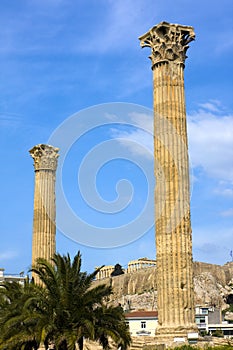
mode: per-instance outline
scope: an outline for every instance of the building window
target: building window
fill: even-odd
[[[206,323],[206,321],[205,317],[197,317],[196,316],[195,321],[198,326],[203,325],[207,324]]]
[[[208,314],[208,309],[204,309],[204,308],[201,310],[201,314]]]
[[[146,328],[146,321],[141,321],[141,328],[144,329]]]

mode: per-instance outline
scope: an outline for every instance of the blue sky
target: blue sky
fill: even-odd
[[[230,252],[233,248],[233,111],[232,88],[233,21],[232,17],[233,5],[231,0],[224,0],[213,5],[213,1],[155,0],[79,0],[2,0],[0,6],[0,60],[1,180],[1,222],[0,267],[4,267],[8,273],[27,272],[31,262],[31,249],[34,183],[33,162],[28,152],[36,144],[47,143],[55,129],[75,113],[99,104],[119,102],[139,105],[152,109],[152,75],[149,58],[149,50],[140,48],[138,37],[159,22],[164,21],[195,26],[196,41],[191,43],[185,70],[186,101],[188,118],[189,146],[192,169],[192,189],[191,206],[194,260],[223,264],[231,259]],[[112,227],[116,224],[126,225],[127,219],[139,214],[146,197],[147,185],[143,178],[143,172],[126,159],[109,162],[100,170],[96,179],[97,190],[104,201],[116,201],[117,195],[115,186],[120,179],[126,179],[132,183],[133,192],[126,188],[130,206],[116,215],[98,213],[85,204],[80,194],[77,178],[78,168],[87,153],[104,141],[116,139],[126,153],[136,155],[154,171],[150,151],[152,146],[150,133],[146,134],[144,130],[113,124],[106,127],[98,127],[84,135],[73,146],[64,163],[64,191],[72,210],[84,220],[101,227]],[[90,271],[97,265],[119,263],[126,267],[128,261],[140,257],[155,258],[154,229],[152,228],[134,242],[121,247],[104,249],[85,246],[57,231],[57,250],[61,253],[69,252],[72,256],[80,249],[83,255],[84,268]],[[127,140],[133,140],[139,145],[144,145],[145,149],[134,147],[132,153],[132,144],[127,144]],[[144,128],[148,121],[146,114],[138,125]]]

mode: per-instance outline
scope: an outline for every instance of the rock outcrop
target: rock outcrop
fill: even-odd
[[[156,267],[149,267],[138,271],[94,282],[111,284],[113,289],[113,294],[110,301],[116,304],[121,304],[124,309],[140,310],[148,310],[157,309],[157,288]],[[194,262],[194,280],[195,302],[196,305],[214,305],[223,309],[227,308],[227,300],[232,293],[233,297],[233,262],[225,264],[223,266],[199,262]],[[233,317],[232,313],[228,313],[226,317]]]

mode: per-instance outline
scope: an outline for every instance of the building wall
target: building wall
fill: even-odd
[[[130,330],[130,334],[133,336],[139,336],[141,335],[145,336],[145,335],[154,337],[155,335],[155,330],[157,327],[158,321],[159,320],[142,318],[143,319],[128,319],[127,321],[129,325]]]
[[[3,283],[5,281],[14,282],[12,281],[18,282],[22,284],[26,279],[28,277],[24,276],[24,273],[23,272],[18,275],[14,274],[15,275],[7,275],[4,273],[5,269],[4,268],[0,268],[0,283]]]

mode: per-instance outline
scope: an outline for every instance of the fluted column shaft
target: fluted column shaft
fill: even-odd
[[[188,154],[185,99],[184,94],[184,78],[183,73],[188,41],[194,40],[194,33],[192,27],[176,25],[162,22],[140,38],[142,47],[147,46],[152,47],[152,53],[150,57],[152,61],[153,79],[154,114],[154,144],[156,187],[155,193],[157,276],[158,300],[158,334],[185,335],[189,332],[197,329],[195,325],[192,257],[192,243],[190,213],[189,169]]]
[[[183,75],[183,66],[174,64],[171,70],[171,64],[166,63],[162,63],[153,69],[154,81],[154,98],[155,124],[156,134],[154,146],[155,158],[161,167],[155,167],[156,183],[155,201],[156,219],[156,239],[158,282],[158,297],[159,323],[167,328],[176,325],[185,327],[193,324],[194,318],[194,312],[193,297],[191,291],[193,290],[192,271],[192,246],[190,217],[189,192],[189,172],[187,146],[186,115],[185,110]],[[157,124],[157,115],[163,116]],[[164,186],[166,190],[166,197],[160,195],[164,192]],[[173,223],[171,221],[172,216],[177,216],[179,219],[174,218]],[[159,177],[161,169],[163,173],[164,177]],[[180,147],[182,143],[185,147]]]
[[[42,257],[48,260],[54,255],[55,251],[55,177],[52,171],[42,170],[35,173],[35,183],[34,206],[33,229],[33,239],[32,258],[33,264],[38,257]]]
[[[56,216],[55,189],[56,172],[58,153],[58,149],[48,145],[39,144],[29,151],[34,160],[35,176],[34,205],[33,228],[32,253],[32,265],[35,265],[38,258],[43,258],[47,260],[51,259],[55,253],[56,249],[56,244],[55,240],[56,236],[56,226],[55,222]],[[37,277],[33,275],[34,278],[37,282]]]

